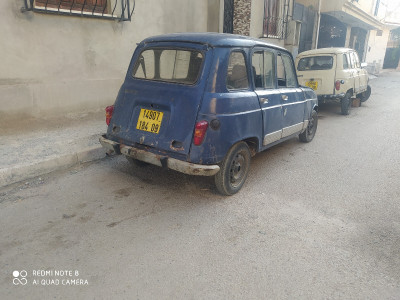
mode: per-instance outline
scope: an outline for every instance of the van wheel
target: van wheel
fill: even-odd
[[[371,94],[371,88],[369,84],[367,87],[367,90],[362,93],[358,94],[357,97],[358,98],[362,101],[360,102],[364,102],[368,100]],[[361,104],[360,105],[361,107]]]
[[[306,129],[304,132],[299,135],[299,138],[301,142],[307,143],[312,141],[315,135],[318,123],[318,115],[316,111],[314,109]]]
[[[350,108],[352,101],[350,94],[351,93],[346,93],[346,94],[341,100],[341,113],[344,115],[348,115],[350,111]]]
[[[129,163],[134,167],[141,167],[141,168],[145,167],[149,165],[149,163],[141,161],[131,157],[127,156],[125,156]]]
[[[247,177],[249,171],[251,154],[248,145],[244,142],[239,142],[232,147],[228,152],[220,166],[220,170],[215,176],[215,184],[219,192],[224,195],[232,195],[238,192],[242,187]]]

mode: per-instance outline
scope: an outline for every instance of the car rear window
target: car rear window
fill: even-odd
[[[158,48],[156,49],[148,49],[143,51],[135,63],[132,74],[134,78],[144,79],[156,81],[163,81],[184,84],[193,84],[197,81],[200,71],[203,59],[203,54],[200,52],[195,50],[167,49]]]
[[[310,57],[300,58],[297,68],[298,71],[319,70],[327,70],[332,68],[333,64],[333,57],[331,56],[314,56]]]

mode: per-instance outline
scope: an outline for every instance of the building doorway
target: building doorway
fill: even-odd
[[[347,26],[345,24],[334,17],[325,14],[321,14],[321,19],[320,24],[318,44],[318,48],[337,47],[345,47]]]
[[[233,33],[233,28],[234,8],[234,0],[224,0],[224,13],[223,28],[223,32],[226,33]]]
[[[304,51],[312,49],[313,38],[314,28],[314,22],[316,14],[316,11],[315,11],[308,7],[303,6],[302,19],[300,34],[299,45],[299,53],[303,52]]]
[[[361,28],[357,27],[352,27],[351,30],[350,38],[349,43],[349,48],[356,50],[358,54],[361,61],[365,60],[364,56],[365,50],[365,44],[367,33],[367,31]]]

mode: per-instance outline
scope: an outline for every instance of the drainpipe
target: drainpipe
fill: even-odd
[[[321,9],[321,0],[319,0],[318,9],[318,18],[317,25],[316,38],[315,49],[317,49],[318,45],[319,35],[320,25]]]

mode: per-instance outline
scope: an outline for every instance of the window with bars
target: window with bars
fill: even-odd
[[[264,37],[273,38],[284,39],[286,34],[287,14],[288,5],[288,0],[264,0],[264,20],[263,35]]]
[[[20,8],[22,12],[32,11],[34,12],[67,15],[72,15],[84,17],[92,17],[106,19],[117,19],[121,21],[130,21],[135,7],[135,0],[24,0],[24,7]]]
[[[108,13],[107,7],[109,3],[107,0],[35,0],[35,7],[52,8],[57,8],[70,10],[77,11],[86,11],[100,13]]]

